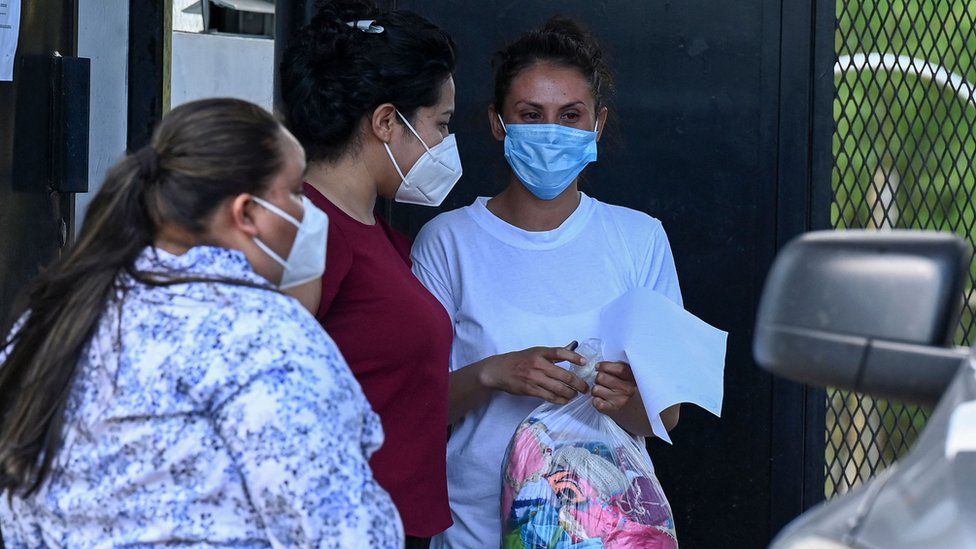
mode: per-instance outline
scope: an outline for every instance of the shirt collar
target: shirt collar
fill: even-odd
[[[207,278],[240,280],[261,285],[271,285],[267,280],[255,272],[243,252],[220,247],[208,246],[197,246],[178,256],[156,247],[150,246],[142,251],[134,263],[136,271],[183,276],[194,276]]]

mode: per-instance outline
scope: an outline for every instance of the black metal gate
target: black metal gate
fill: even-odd
[[[974,243],[976,172],[976,64],[976,4],[968,0],[839,0],[836,7],[838,21],[835,36],[836,62],[833,70],[837,89],[833,110],[836,128],[833,140],[834,164],[832,178],[834,197],[830,218],[834,227],[878,229],[903,228],[952,231]],[[825,493],[828,497],[845,492],[892,463],[910,448],[925,423],[927,409],[840,391],[827,392]],[[960,344],[973,343],[974,330],[973,269],[956,341]]]
[[[75,26],[76,1],[42,0],[22,3],[21,24],[12,82],[0,82],[0,325],[6,325],[13,304],[29,280],[35,276],[41,267],[56,257],[68,241],[73,223],[73,193],[84,191],[87,184],[88,126],[88,61],[71,58],[76,53]]]

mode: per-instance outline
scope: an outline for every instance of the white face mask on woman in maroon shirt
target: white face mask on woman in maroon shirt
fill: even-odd
[[[254,238],[255,244],[266,254],[284,269],[278,288],[282,290],[300,285],[321,277],[325,271],[328,228],[328,216],[318,208],[306,197],[302,198],[304,212],[301,222],[280,208],[269,202],[258,197],[252,197],[258,204],[292,224],[298,229],[287,258],[284,259],[258,238]]]
[[[383,144],[397,172],[402,179],[395,197],[396,202],[435,207],[439,206],[450,192],[462,175],[462,169],[455,136],[451,133],[431,149],[428,146],[404,116],[397,111],[398,115],[407,127],[420,141],[426,151],[415,163],[405,176],[396,161],[388,144]]]

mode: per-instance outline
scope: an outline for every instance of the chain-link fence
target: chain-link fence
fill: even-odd
[[[837,127],[833,138],[834,167],[832,177],[834,196],[830,220],[835,228],[903,228],[953,231],[973,243],[976,236],[976,89],[976,3],[971,0],[837,0],[837,11],[834,119]],[[834,389],[827,394],[826,457],[826,497],[843,493],[884,468],[910,448],[926,420],[927,410]],[[955,341],[961,345],[973,342],[976,299],[972,291],[976,270],[972,268],[966,304]]]

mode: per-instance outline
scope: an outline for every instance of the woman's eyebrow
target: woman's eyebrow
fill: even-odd
[[[563,110],[581,105],[585,107],[585,102],[581,100],[577,100],[563,105],[559,107],[559,110]],[[516,102],[516,106],[522,104],[526,105],[533,108],[542,110],[544,107],[544,105],[527,101],[521,100]]]

